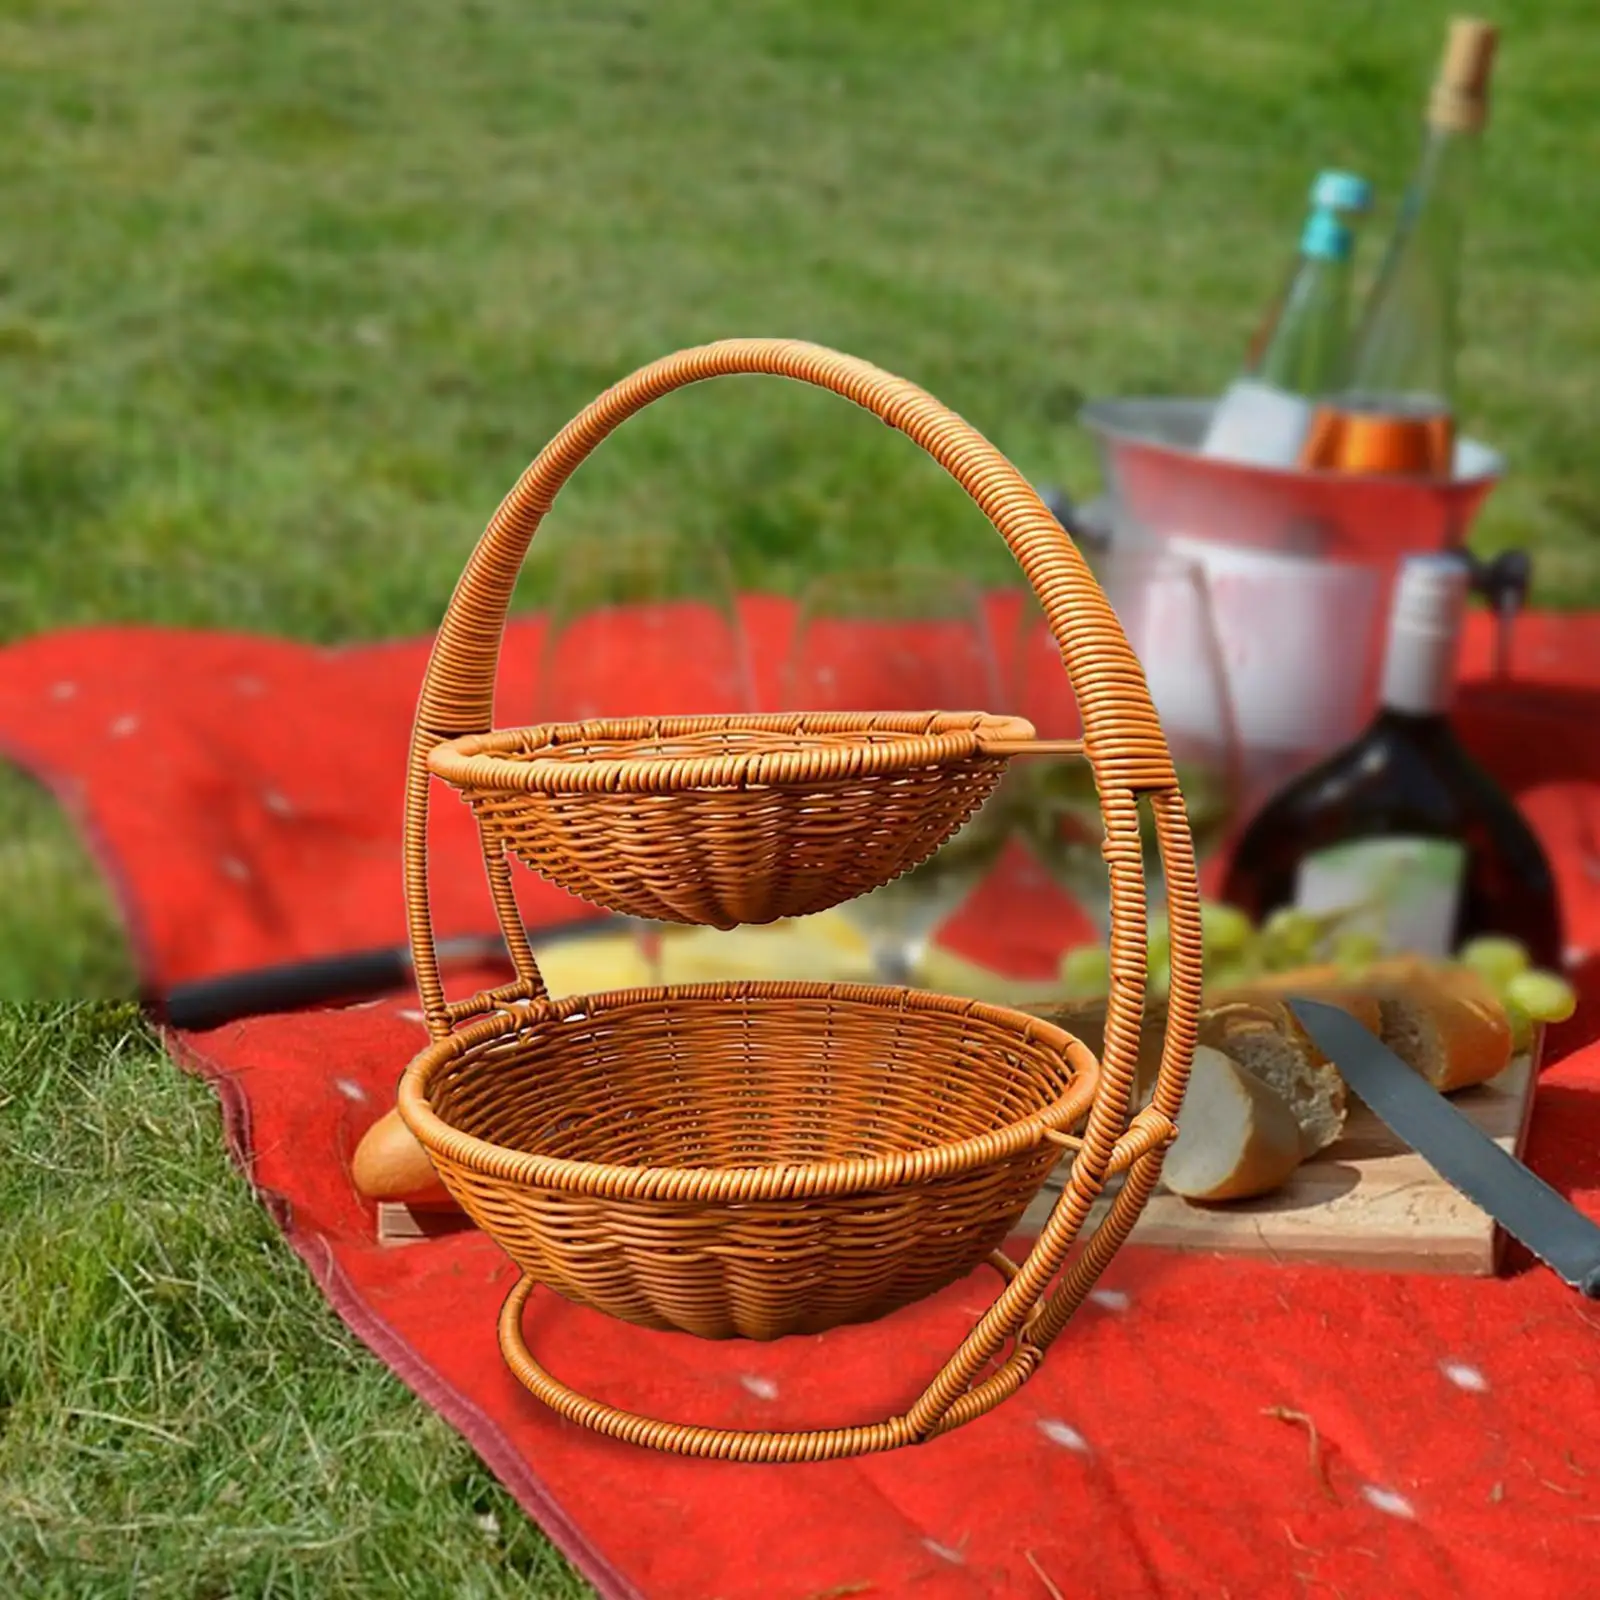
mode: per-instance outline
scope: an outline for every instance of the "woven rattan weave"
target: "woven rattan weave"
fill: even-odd
[[[855,359],[799,342],[742,339],[688,351],[646,367],[602,395],[547,445],[494,516],[452,597],[423,682],[407,780],[406,887],[415,972],[432,1042],[401,1082],[400,1110],[458,1202],[524,1269],[500,1322],[506,1361],[533,1393],[570,1419],[615,1437],[680,1453],[748,1460],[822,1459],[919,1442],[983,1414],[1025,1381],[1130,1230],[1153,1189],[1186,1081],[1200,987],[1199,899],[1181,795],[1141,672],[1108,604],[1062,528],[1003,455],[918,388]],[[510,864],[517,859],[583,897],[627,914],[726,927],[815,911],[868,891],[927,858],[984,802],[1011,758],[1045,749],[1022,720],[970,711],[636,719],[491,730],[497,655],[513,588],[530,540],[567,477],[608,433],[644,405],[686,384],[730,373],[771,373],[835,390],[907,434],[951,472],[1004,536],[1048,617],[1083,716],[1083,744],[1100,795],[1111,889],[1110,991],[1103,1060],[1052,1026],[1013,1010],[899,989],[781,982],[691,986],[549,999],[515,907]],[[806,1433],[747,1432],[639,1417],[584,1397],[542,1371],[523,1343],[522,1309],[535,1284],[647,1328],[761,1340],[883,1317],[990,1261],[1004,1286],[964,1343],[898,1417]],[[516,980],[454,1004],[443,993],[429,909],[426,846],[430,781],[450,783],[476,813],[490,883]],[[1165,1043],[1154,1102],[1130,1114],[1147,966],[1139,803],[1149,804],[1163,861],[1172,949]],[[1063,1193],[1026,1261],[1015,1265],[997,1251],[1053,1164],[1073,1153]],[[1067,1265],[1092,1205],[1114,1172],[1127,1175],[1105,1216]]]
[[[443,1179],[532,1278],[625,1321],[712,1337],[765,1339],[877,1318],[960,1278],[1002,1244],[1060,1154],[1047,1131],[1065,1131],[1088,1111],[1097,1074],[1092,1055],[1056,1028],[946,997],[888,989],[773,983],[644,990],[542,1003],[454,1036],[417,1078],[412,1113],[425,1128]]]
[[[986,741],[1025,741],[1034,730],[1024,721],[973,714],[879,714],[684,718],[557,725],[457,739],[430,752],[430,771],[457,786],[476,811],[486,841],[585,898],[622,914],[728,928],[818,912],[870,891],[931,856],[985,800],[1004,771],[1006,759],[987,752]]]

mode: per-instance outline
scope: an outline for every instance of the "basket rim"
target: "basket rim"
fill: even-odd
[[[459,736],[438,742],[427,754],[430,772],[460,789],[570,794],[612,791],[647,793],[786,787],[886,775],[917,768],[1004,759],[983,754],[981,742],[1033,740],[1035,727],[1023,717],[977,711],[855,712],[832,711],[619,718],[544,723]],[[778,741],[770,748],[727,751],[720,738],[727,733],[767,735]],[[563,753],[512,760],[509,755],[542,748]],[[686,747],[666,753],[649,749],[667,738]],[[562,747],[598,745],[611,748],[570,751]]]
[[[610,1199],[724,1202],[835,1196],[900,1189],[934,1177],[947,1178],[1018,1155],[1087,1114],[1098,1092],[1101,1068],[1091,1049],[1066,1030],[1029,1013],[935,992],[858,984],[760,980],[614,990],[503,1005],[493,1013],[429,1045],[412,1060],[401,1079],[397,1100],[402,1119],[425,1148],[477,1174],[517,1185]],[[964,1015],[1058,1049],[1072,1077],[1067,1093],[1031,1114],[969,1138],[879,1157],[748,1167],[666,1167],[614,1165],[520,1152],[457,1130],[435,1112],[427,1095],[433,1076],[472,1047],[520,1032],[532,1022],[559,1021],[594,1008],[754,1001],[758,1010],[780,1011],[792,1001],[822,999],[887,1011]]]

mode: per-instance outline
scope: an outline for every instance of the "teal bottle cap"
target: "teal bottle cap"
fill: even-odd
[[[1344,171],[1329,169],[1321,172],[1313,184],[1310,197],[1312,206],[1333,211],[1352,213],[1362,213],[1369,210],[1373,194],[1370,184],[1358,175]]]
[[[1344,261],[1350,258],[1353,244],[1353,233],[1332,210],[1318,208],[1309,216],[1302,234],[1300,248],[1302,255],[1308,258],[1329,261]]]

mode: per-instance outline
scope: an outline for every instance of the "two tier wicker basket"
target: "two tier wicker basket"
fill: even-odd
[[[491,520],[454,593],[426,670],[406,783],[406,892],[416,980],[432,1040],[401,1081],[399,1109],[459,1204],[523,1269],[500,1317],[501,1351],[521,1382],[562,1416],[613,1437],[686,1455],[755,1461],[828,1459],[922,1442],[984,1414],[1024,1383],[1129,1232],[1153,1189],[1186,1085],[1200,988],[1200,919],[1193,853],[1175,774],[1137,661],[1078,551],[1022,477],[980,434],[910,383],[825,348],[791,341],[736,340],[687,351],[642,368],[584,409],[539,455]],[[1048,617],[1081,709],[1085,738],[1070,748],[1091,764],[1100,797],[1111,888],[1110,993],[1103,1060],[1056,1026],[1007,1008],[891,987],[748,981],[549,998],[513,900],[512,859],[616,913],[724,927],[816,912],[871,890],[929,857],[984,802],[1013,758],[1047,750],[1026,721],[980,712],[747,715],[599,721],[493,731],[492,698],[506,612],[529,542],[562,485],[600,440],[646,404],[693,382],[731,373],[779,375],[835,391],[912,437],[958,481],[1006,539]],[[1002,1288],[959,1349],[899,1416],[807,1432],[756,1432],[638,1416],[579,1394],[543,1370],[523,1339],[523,1307],[538,1285],[624,1321],[711,1338],[774,1339],[884,1317],[987,1264]],[[472,808],[515,981],[457,1002],[445,999],[431,921],[425,856],[431,779],[448,782]],[[1154,1101],[1131,1114],[1146,972],[1145,900],[1138,807],[1151,805],[1164,866],[1173,952],[1166,1034]],[[1046,1226],[1020,1266],[999,1252],[1048,1173],[1069,1151],[1071,1170]],[[1127,1174],[1105,1217],[1073,1254],[1095,1199],[1114,1173]]]

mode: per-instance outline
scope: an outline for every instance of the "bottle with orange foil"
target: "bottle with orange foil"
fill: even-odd
[[[1476,170],[1480,135],[1486,121],[1489,77],[1497,39],[1496,30],[1486,22],[1455,19],[1428,104],[1423,152],[1384,261],[1365,306],[1348,364],[1345,387],[1316,411],[1309,429],[1300,464],[1309,470],[1447,477],[1452,469],[1455,441],[1454,365],[1459,341],[1458,314],[1459,265],[1465,215]]]
[[[1200,448],[1204,455],[1260,466],[1293,468],[1298,461],[1317,403],[1339,388],[1349,337],[1348,313],[1353,233],[1343,215],[1364,212],[1370,204],[1370,188],[1362,178],[1346,172],[1331,170],[1320,173],[1311,191],[1312,208],[1303,227],[1296,265],[1252,345],[1245,369],[1217,402]]]

